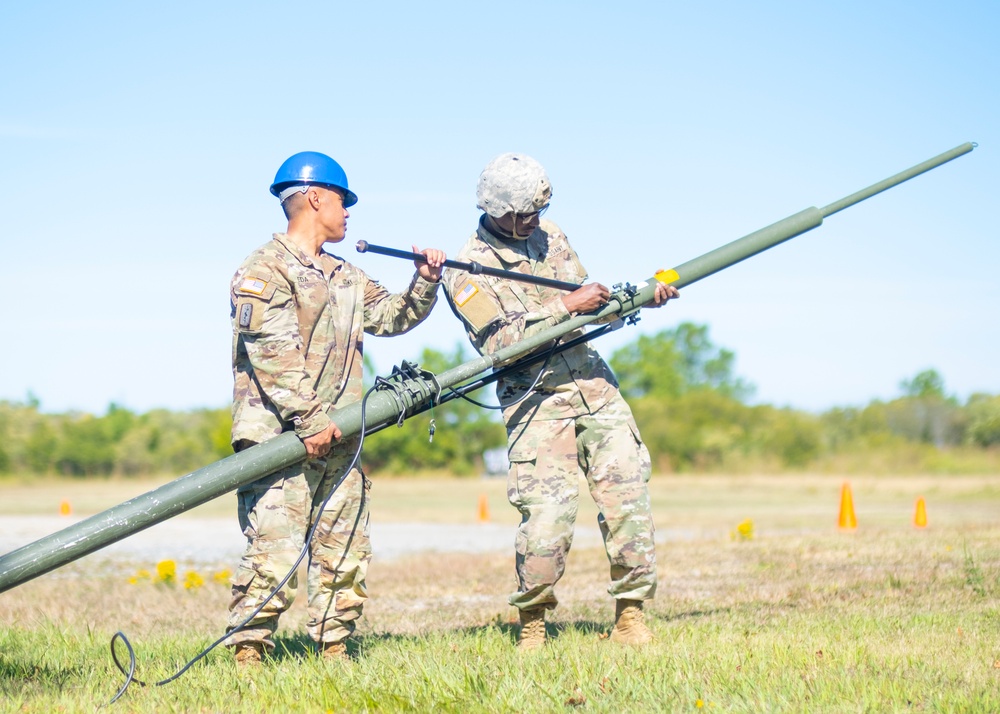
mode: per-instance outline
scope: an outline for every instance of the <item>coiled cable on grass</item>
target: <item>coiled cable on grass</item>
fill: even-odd
[[[276,587],[244,621],[215,641],[188,662],[172,676],[154,683],[153,686],[162,686],[179,678],[192,666],[227,639],[247,626],[261,611],[266,605],[285,585],[294,574],[309,550],[310,545],[319,524],[318,516],[308,532],[302,549],[296,561]],[[135,678],[136,664],[136,655],[133,647],[124,633],[118,630],[113,636],[110,643],[112,658],[117,668],[125,677],[124,683],[115,695],[105,706],[111,705],[121,698],[132,683],[147,687],[147,683]],[[360,458],[365,437],[364,429],[362,429],[356,450],[351,462],[323,500],[317,512],[322,513],[329,501],[342,484],[345,478],[357,464]],[[127,671],[118,657],[115,644],[120,639],[128,652],[128,666]],[[377,384],[364,393],[361,404],[361,423],[365,424],[365,415],[368,397],[381,385]]]
[[[170,677],[153,683],[153,686],[163,686],[179,678],[191,667],[227,639],[247,626],[285,585],[295,572],[306,555],[319,523],[318,517],[311,526],[299,555],[295,562],[276,587],[244,621],[208,646]],[[132,683],[147,687],[147,683],[135,677],[137,662],[134,648],[124,633],[118,630],[113,636],[110,643],[111,654],[116,667],[125,677],[124,683],[106,706],[113,704],[122,697]],[[448,390],[454,395],[484,408],[493,409],[507,408],[526,399],[535,389],[560,344],[558,339],[549,350],[532,384],[524,394],[516,400],[496,407],[478,402],[451,388]],[[378,377],[374,386],[365,393],[361,402],[361,423],[365,424],[367,402],[371,394],[378,389],[388,389],[395,399],[400,412],[399,423],[400,427],[405,417],[405,407],[394,384]],[[329,501],[342,484],[346,477],[359,461],[366,434],[362,428],[357,448],[349,465],[322,502],[317,512],[322,513]],[[127,669],[119,659],[115,645],[120,639],[128,654],[128,665]],[[433,403],[440,401],[442,389],[432,373],[431,378],[437,388]]]

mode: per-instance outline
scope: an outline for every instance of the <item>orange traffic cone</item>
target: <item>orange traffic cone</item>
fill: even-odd
[[[839,528],[845,530],[853,530],[857,528],[857,521],[854,509],[852,493],[849,483],[845,482],[842,487],[838,523]]]
[[[915,506],[915,510],[913,522],[914,527],[919,528],[927,528],[927,521],[926,506],[924,497],[918,496]]]
[[[64,500],[60,502],[59,511],[60,515],[65,516],[69,516],[71,513],[71,506],[68,500]]]
[[[478,507],[478,518],[479,522],[489,522],[490,520],[488,501],[486,494],[481,494],[479,498]]]

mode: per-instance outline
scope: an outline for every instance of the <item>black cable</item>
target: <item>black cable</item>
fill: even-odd
[[[215,641],[187,663],[173,675],[163,680],[154,683],[153,686],[162,686],[179,678],[194,664],[227,639],[247,626],[261,611],[266,605],[284,586],[293,575],[309,550],[312,539],[317,529],[320,520],[317,515],[306,537],[302,551],[288,572],[275,588],[245,620]],[[126,676],[126,681],[106,706],[115,703],[133,682],[142,686],[148,686],[144,682],[135,678],[136,660],[134,649],[125,634],[119,631],[113,635],[110,644],[113,661],[121,673]],[[329,501],[342,484],[344,480],[359,461],[366,433],[362,428],[357,449],[349,465],[324,499],[316,512],[321,515]],[[115,643],[119,638],[126,647],[129,657],[129,666],[127,672],[118,658],[115,648]],[[361,406],[361,423],[364,424],[367,401],[370,395],[383,384],[378,382],[363,395]]]
[[[522,395],[513,401],[495,406],[486,404],[478,401],[457,390],[453,387],[449,387],[449,392],[466,401],[472,404],[488,410],[497,410],[506,409],[516,405],[527,399],[534,391],[541,379],[552,357],[556,352],[560,344],[558,340],[556,340],[546,354],[544,361],[532,383]]]
[[[428,373],[437,388],[436,393],[431,405],[426,405],[413,412],[412,416],[455,398],[461,398],[483,408],[496,410],[516,405],[528,397],[534,390],[553,356],[616,329],[612,323],[593,330],[564,343],[557,341],[543,354],[539,352],[521,359],[496,371],[484,378],[457,388],[449,387],[449,393],[442,395],[440,386],[435,375]],[[542,359],[543,363],[532,384],[524,394],[516,400],[503,405],[495,406],[485,404],[466,396],[466,392],[475,391],[499,379],[508,372],[524,368]],[[319,522],[318,517],[310,529],[299,557],[278,585],[244,621],[211,644],[169,678],[154,683],[153,686],[162,686],[179,678],[192,666],[220,644],[251,622],[292,576],[307,553]],[[134,649],[124,633],[118,630],[112,638],[110,644],[113,661],[121,673],[127,677],[124,684],[106,706],[115,703],[133,682],[143,686],[148,684],[135,678],[136,660]],[[365,425],[367,401],[372,393],[381,388],[389,389],[401,413],[398,425],[405,419],[405,406],[399,394],[397,384],[377,376],[375,383],[364,395],[361,402],[361,424]],[[369,432],[362,428],[357,449],[350,464],[324,499],[317,512],[322,513],[330,499],[359,460],[365,438]],[[120,639],[125,646],[129,656],[129,666],[127,672],[118,658],[114,643]]]
[[[615,321],[592,330],[567,342],[557,343],[547,352],[537,352],[523,357],[512,363],[495,370],[490,374],[474,381],[455,387],[448,387],[448,393],[440,397],[436,404],[441,405],[459,397],[484,408],[491,409],[498,408],[476,401],[465,395],[499,380],[508,373],[521,370],[543,359],[548,360],[555,354],[559,354],[572,348],[618,329],[622,325],[621,321]],[[408,417],[411,417],[429,410],[432,405],[425,405],[414,410]],[[367,434],[378,430],[374,429]]]
[[[435,375],[428,373],[437,389],[430,405],[424,405],[409,416],[413,416],[438,405],[459,397],[485,409],[503,409],[520,403],[533,392],[553,356],[614,330],[619,326],[612,323],[586,333],[564,343],[557,341],[542,355],[541,351],[494,371],[491,375],[456,388],[448,387],[449,393],[444,395]],[[543,363],[532,384],[520,398],[504,405],[494,406],[485,404],[466,396],[467,392],[475,391],[499,379],[511,371],[522,369],[542,359]],[[309,530],[302,549],[296,561],[278,585],[244,621],[207,647],[171,677],[154,683],[154,686],[162,686],[179,678],[192,666],[220,644],[251,622],[292,576],[307,553],[319,522],[318,517]],[[367,401],[372,393],[381,388],[389,389],[401,413],[397,424],[401,426],[406,417],[406,408],[399,394],[397,385],[390,380],[377,377],[375,383],[364,395],[361,401],[361,420],[362,426],[357,449],[349,465],[322,502],[317,513],[322,513],[330,499],[359,460],[365,438],[370,431],[365,430]],[[118,630],[113,636],[110,643],[112,657],[116,666],[126,679],[122,686],[106,706],[115,703],[133,682],[143,686],[148,684],[135,678],[136,660],[134,649],[124,633]],[[129,665],[127,673],[117,655],[115,644],[120,638],[129,655]]]

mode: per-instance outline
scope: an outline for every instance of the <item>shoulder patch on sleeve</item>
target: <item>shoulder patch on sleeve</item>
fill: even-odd
[[[473,298],[478,291],[478,289],[474,283],[468,282],[465,286],[455,297],[455,302],[458,307],[463,307],[467,302]]]
[[[262,295],[269,283],[259,278],[248,277],[243,279],[239,287],[237,288],[239,292],[249,294]]]
[[[272,299],[279,285],[279,281],[274,280],[272,275],[269,271],[251,268],[243,277],[234,280],[232,300],[233,306],[233,322],[235,329],[244,334],[252,334],[259,333],[262,329],[266,310]]]
[[[240,300],[236,307],[236,318],[238,329],[242,332],[256,332],[260,330],[263,316],[263,305],[257,301],[249,300]]]
[[[465,279],[456,282],[452,299],[456,310],[472,329],[477,333],[490,324],[503,317],[497,305],[488,295],[481,286],[471,279]]]
[[[238,296],[244,296],[257,298],[266,301],[270,301],[279,284],[274,281],[269,273],[260,273],[250,272],[241,279],[234,287],[234,293]]]

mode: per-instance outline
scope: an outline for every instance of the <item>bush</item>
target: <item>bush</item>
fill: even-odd
[[[1000,445],[1000,396],[992,396],[984,394],[975,394],[970,398],[966,408],[968,419],[965,442],[968,444],[981,447],[987,447]]]

